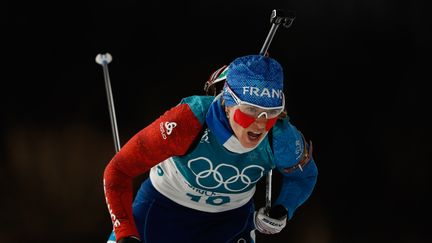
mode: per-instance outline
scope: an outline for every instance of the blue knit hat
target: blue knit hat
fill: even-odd
[[[227,90],[227,84],[240,100],[264,107],[269,108],[277,107],[282,105],[283,93],[283,70],[280,64],[272,58],[260,55],[249,55],[237,58],[229,65],[226,76],[226,82],[224,88],[223,96],[226,106],[231,106],[236,105],[236,103],[231,95]]]

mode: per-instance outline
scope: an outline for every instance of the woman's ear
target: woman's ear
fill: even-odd
[[[225,110],[226,116],[229,120],[230,107],[225,106]]]

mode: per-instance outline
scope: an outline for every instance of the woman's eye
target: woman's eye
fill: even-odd
[[[273,111],[269,111],[268,114],[270,116],[274,116],[278,115],[279,111],[271,110]]]
[[[257,111],[257,109],[253,107],[248,107],[247,110],[247,112],[251,114],[255,114]]]

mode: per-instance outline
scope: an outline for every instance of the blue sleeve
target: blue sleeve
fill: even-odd
[[[284,206],[288,212],[288,219],[291,219],[296,209],[306,201],[312,193],[317,180],[318,169],[312,156],[310,160],[304,167],[289,172],[285,172],[284,169],[294,166],[302,159],[303,155],[305,143],[301,134],[293,125],[289,123],[288,119],[284,119],[283,121],[278,121],[273,131],[273,147],[275,158],[275,165],[277,169],[283,176],[283,182],[279,196],[275,202],[275,205],[279,204]]]

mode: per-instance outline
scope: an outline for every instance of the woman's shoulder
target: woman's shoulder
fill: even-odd
[[[302,153],[304,149],[304,144],[303,137],[300,131],[290,122],[288,118],[282,119],[284,120],[279,120],[273,128],[273,144],[274,150],[276,157],[282,156],[285,163],[296,163],[301,157]]]
[[[204,119],[211,104],[215,98],[215,97],[211,96],[207,96],[203,95],[203,96],[198,95],[194,95],[192,96],[185,97],[181,100],[180,104],[184,104],[188,105],[191,110],[198,119]]]

